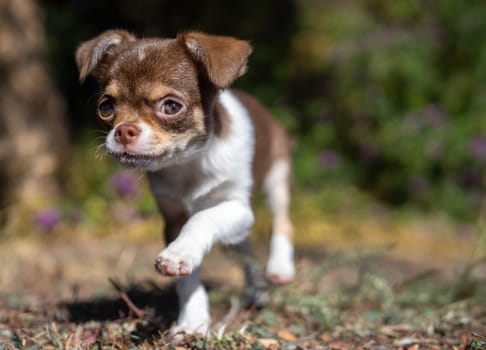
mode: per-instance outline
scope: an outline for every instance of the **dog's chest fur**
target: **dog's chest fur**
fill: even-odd
[[[231,91],[227,90],[219,94],[218,103],[226,112],[227,121],[225,137],[211,136],[205,148],[203,149],[190,160],[164,168],[156,172],[149,173],[150,184],[157,201],[170,201],[172,205],[183,207],[189,214],[216,204],[223,199],[232,198],[248,201],[253,183],[252,172],[252,164],[254,153],[254,131],[249,113]]]

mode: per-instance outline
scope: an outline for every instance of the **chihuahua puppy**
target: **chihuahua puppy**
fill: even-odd
[[[272,232],[269,258],[266,267],[266,279],[276,284],[289,283],[294,277],[292,226],[289,218],[290,184],[290,160],[291,140],[267,110],[253,97],[245,93],[227,89],[233,81],[245,72],[248,57],[252,49],[248,42],[229,37],[209,35],[198,32],[188,32],[171,39],[138,39],[126,31],[110,30],[80,45],[75,54],[81,83],[90,75],[96,79],[101,89],[97,111],[98,117],[112,128],[106,136],[105,149],[123,165],[145,170],[154,196],[165,223],[164,233],[167,245],[156,258],[155,267],[159,274],[178,277],[175,282],[179,300],[180,312],[174,331],[206,333],[210,323],[208,298],[200,279],[199,267],[204,256],[215,243],[238,244],[246,251],[245,239],[249,235],[254,219],[250,201],[253,189],[261,186],[266,197],[272,216]],[[247,280],[255,279],[248,272]]]

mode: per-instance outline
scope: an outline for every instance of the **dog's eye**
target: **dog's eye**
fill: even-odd
[[[179,116],[183,114],[186,109],[183,103],[179,102],[178,98],[168,97],[162,99],[158,101],[155,107],[155,113],[159,118],[163,119],[167,119]]]
[[[162,107],[162,111],[164,114],[171,115],[178,113],[182,108],[182,104],[174,100],[170,99],[164,101]]]
[[[98,106],[98,110],[100,118],[105,121],[109,121],[113,118],[114,114],[115,111],[113,102],[109,99],[106,99],[101,102]]]

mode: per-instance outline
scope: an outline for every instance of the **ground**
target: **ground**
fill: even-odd
[[[5,239],[0,245],[0,271],[2,282],[0,303],[0,349],[185,349],[411,349],[486,349],[485,260],[451,255],[403,254],[406,249],[385,243],[379,244],[375,242],[355,248],[339,245],[299,245],[296,256],[298,274],[295,282],[287,286],[269,289],[268,305],[260,309],[242,307],[243,284],[238,259],[232,250],[221,246],[213,250],[202,267],[204,281],[209,290],[213,323],[211,334],[173,339],[166,331],[177,315],[176,299],[172,286],[172,279],[158,276],[153,267],[154,258],[163,244],[156,237],[140,239],[127,238],[120,233],[99,237],[65,233],[43,236]],[[265,257],[264,244],[258,239],[257,259],[262,268]],[[475,244],[461,238],[462,245]]]

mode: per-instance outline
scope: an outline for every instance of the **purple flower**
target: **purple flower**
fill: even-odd
[[[128,170],[124,170],[116,173],[111,177],[110,182],[110,186],[116,194],[123,198],[134,198],[138,195],[140,191],[139,186],[138,179],[136,175],[133,171]]]
[[[471,141],[469,146],[470,154],[472,158],[478,161],[482,161],[486,160],[486,137],[484,136],[475,136]]]
[[[332,170],[336,169],[339,165],[341,160],[339,154],[333,150],[328,149],[328,150],[323,151],[319,156],[319,163],[322,168],[326,170]]]
[[[34,221],[36,226],[40,229],[47,232],[52,231],[59,222],[60,220],[60,216],[59,212],[55,209],[50,208],[42,211],[37,214]]]

